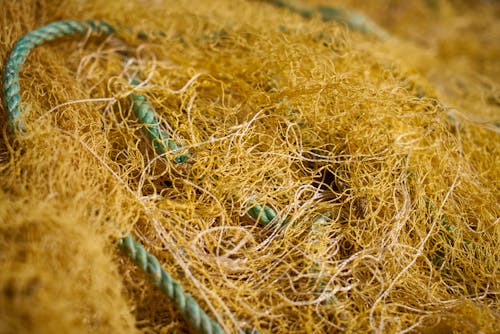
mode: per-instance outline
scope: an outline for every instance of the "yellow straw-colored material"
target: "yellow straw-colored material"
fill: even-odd
[[[118,239],[131,234],[228,334],[256,330],[260,333],[447,333],[499,333],[500,197],[500,123],[499,6],[496,2],[447,0],[377,1],[302,1],[300,6],[336,6],[361,13],[389,33],[385,40],[316,15],[305,17],[266,1],[237,0],[129,1],[108,0],[70,1],[0,1],[0,68],[17,40],[26,33],[56,20],[106,20],[118,33],[99,40],[88,34],[47,43],[30,52],[19,77],[26,134],[11,137],[4,104],[0,108],[0,333],[182,333],[192,330],[175,308],[118,249]],[[171,154],[157,155],[132,110],[132,95],[145,95],[170,139],[191,154],[185,162],[175,163]],[[263,225],[248,213],[257,204],[274,212],[281,223]]]

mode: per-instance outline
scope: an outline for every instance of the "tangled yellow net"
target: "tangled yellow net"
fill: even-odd
[[[33,50],[21,73],[21,93],[28,131],[20,140],[9,136],[4,107],[0,107],[3,136],[0,153],[0,333],[88,333],[184,333],[188,328],[170,302],[117,250],[117,239],[132,233],[227,332],[294,333],[373,332],[388,333],[499,332],[499,205],[500,108],[499,69],[500,8],[496,3],[456,1],[381,1],[369,5],[365,1],[305,2],[300,6],[338,5],[362,11],[393,35],[385,40],[312,15],[309,19],[271,2],[241,1],[109,1],[25,1],[0,2],[0,53],[2,65],[16,40],[26,32],[58,19],[102,19],[121,29],[121,39],[69,38]],[[171,155],[155,155],[131,109],[130,93],[145,94],[171,136],[192,155],[186,163],[174,164]],[[247,213],[257,203],[270,207],[281,217],[280,223],[262,225]],[[135,88],[128,84],[130,72],[143,79]],[[124,64],[122,54],[131,56]]]

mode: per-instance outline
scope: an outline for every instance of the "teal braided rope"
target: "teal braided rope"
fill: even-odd
[[[320,16],[323,21],[335,21],[345,25],[350,29],[360,31],[364,33],[371,34],[382,40],[388,39],[389,35],[386,31],[374,22],[367,17],[362,14],[358,12],[335,7],[325,6],[318,6],[316,9]]]
[[[324,21],[334,21],[346,25],[349,29],[371,34],[382,40],[386,39],[390,36],[386,31],[374,22],[362,14],[358,12],[337,7],[323,6],[311,7],[304,5],[297,4],[295,1],[283,0],[265,0],[269,3],[278,7],[285,8],[306,18],[310,18],[316,13]]]
[[[162,129],[157,118],[155,111],[147,101],[145,96],[132,94],[131,98],[132,100],[132,108],[134,113],[140,122],[145,125],[144,131],[149,139],[152,143],[157,153],[163,154],[169,151],[174,153],[182,150],[182,148],[173,141],[168,138],[168,134]],[[189,157],[189,153],[184,153],[174,158],[174,162],[179,163],[186,161]],[[132,84],[136,83],[132,80]]]
[[[274,225],[281,225],[282,223],[278,217],[276,212],[270,207],[266,205],[256,204],[250,208],[247,212],[252,218],[262,225],[267,225],[272,223]]]
[[[19,73],[31,49],[35,47],[63,36],[69,36],[77,34],[85,34],[88,30],[104,35],[108,35],[114,32],[114,29],[108,24],[102,21],[94,20],[80,21],[58,21],[39,28],[26,34],[16,42],[7,60],[2,81],[2,87],[5,105],[10,129],[14,132],[25,132],[24,122],[20,108],[20,96]]]
[[[121,251],[130,257],[133,262],[144,271],[145,271],[153,284],[157,286],[160,290],[167,295],[176,306],[185,320],[189,323],[199,332],[205,334],[222,334],[223,330],[217,322],[213,320],[206,314],[192,297],[184,292],[180,284],[171,277],[160,265],[155,256],[145,250],[143,246],[134,240],[131,236],[127,236],[119,241],[119,246]]]

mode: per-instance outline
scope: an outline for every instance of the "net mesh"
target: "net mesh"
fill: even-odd
[[[378,1],[339,1],[335,3],[362,11],[396,36],[384,41],[315,16],[308,18],[261,1],[182,1],[166,4],[159,1],[44,1],[2,2],[0,56],[3,64],[14,42],[26,32],[58,19],[102,19],[115,26],[120,33],[102,40],[89,35],[55,41],[33,50],[21,72],[21,90],[27,133],[15,139],[9,135],[4,106],[0,115],[3,132],[0,156],[0,332],[100,332],[183,333],[189,328],[170,303],[117,249],[117,239],[132,233],[228,333],[255,328],[261,333],[348,332],[499,332],[499,199],[499,104],[498,66],[499,6],[485,2],[447,1]],[[130,93],[145,95],[172,139],[192,154],[184,164],[173,163],[174,153],[157,156],[131,109]],[[247,214],[256,203],[272,208],[280,216],[277,223],[263,226]],[[127,84],[132,77],[140,82],[136,87]]]

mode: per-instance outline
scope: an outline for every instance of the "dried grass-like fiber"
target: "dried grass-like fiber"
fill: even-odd
[[[498,333],[499,194],[498,135],[494,126],[467,119],[479,116],[490,121],[499,109],[486,98],[498,91],[498,82],[477,77],[491,85],[466,87],[475,94],[462,95],[441,89],[434,75],[441,59],[415,67],[431,81],[403,68],[409,61],[403,50],[411,43],[398,40],[381,43],[332,23],[309,20],[265,4],[238,1],[187,2],[165,5],[149,2],[122,3],[96,0],[84,4],[23,1],[4,3],[0,18],[2,63],[15,40],[25,32],[59,18],[78,19],[95,18],[131,28],[124,37],[137,61],[126,66],[146,80],[136,89],[147,96],[176,140],[194,154],[189,163],[178,165],[154,156],[131,111],[124,66],[116,50],[124,47],[115,40],[71,39],[41,47],[31,54],[20,76],[28,133],[22,140],[9,140],[4,110],[1,115],[5,138],[0,151],[0,221],[0,332],[183,332],[186,326],[172,307],[116,249],[119,233],[133,232],[189,292],[231,332],[255,326],[260,332],[356,332],[453,331]],[[284,227],[261,227],[246,215],[252,200],[268,205],[292,220]],[[447,117],[448,108],[433,95],[460,108],[459,125]],[[427,52],[413,45],[417,59],[430,59]],[[138,39],[138,32],[146,32],[147,40]]]

